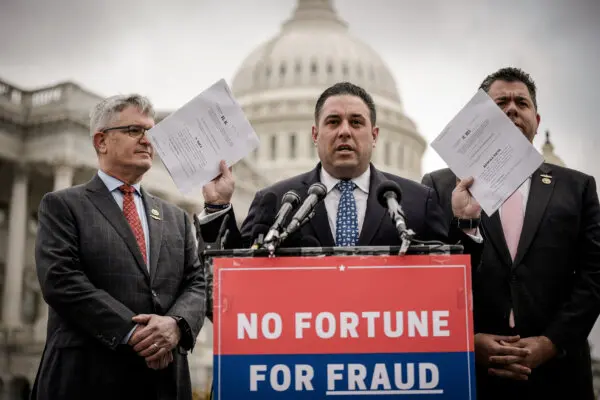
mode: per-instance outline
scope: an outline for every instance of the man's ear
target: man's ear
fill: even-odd
[[[97,153],[102,154],[106,153],[106,134],[102,132],[96,132],[93,137],[93,141],[94,149],[95,147]]]
[[[316,127],[317,126],[312,126],[312,139],[315,146],[318,138],[318,131]]]
[[[375,126],[372,131],[373,142],[373,146],[374,148],[376,144],[378,139],[379,133],[379,127],[377,126]]]

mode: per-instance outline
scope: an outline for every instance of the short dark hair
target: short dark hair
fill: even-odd
[[[527,86],[530,95],[535,108],[537,111],[536,86],[533,80],[529,74],[518,68],[512,67],[505,67],[487,76],[480,85],[480,88],[488,92],[493,83],[498,80],[509,82],[513,82],[517,81],[521,82]]]
[[[324,103],[329,97],[341,95],[350,95],[358,97],[364,101],[368,108],[370,113],[370,122],[374,127],[376,123],[376,110],[374,102],[371,96],[362,88],[349,82],[339,82],[328,88],[320,95],[316,103],[314,115],[316,125],[318,125],[320,114]]]

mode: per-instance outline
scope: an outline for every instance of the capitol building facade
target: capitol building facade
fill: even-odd
[[[372,94],[377,106],[380,135],[372,160],[380,169],[415,180],[420,180],[422,159],[427,144],[405,112],[393,75],[378,54],[369,46],[351,35],[347,25],[336,13],[331,0],[298,0],[292,16],[282,24],[280,32],[250,53],[242,63],[231,83],[232,90],[260,139],[261,145],[254,153],[234,166],[236,189],[233,202],[239,222],[243,219],[256,191],[278,180],[312,169],[318,160],[310,132],[316,99],[325,88],[339,81],[350,81],[363,87]],[[41,295],[35,271],[34,250],[38,203],[46,192],[88,182],[97,170],[97,160],[89,135],[89,111],[102,98],[71,82],[33,90],[25,90],[0,80],[0,188],[0,226],[0,399],[26,399],[35,376],[45,341],[47,306]],[[178,205],[190,213],[198,212],[202,207],[202,197],[187,197],[180,194],[162,163],[157,159],[141,184],[152,193]],[[200,393],[209,389],[212,376],[212,325],[207,321],[190,360],[194,390]],[[167,116],[171,111],[159,111],[157,122]]]

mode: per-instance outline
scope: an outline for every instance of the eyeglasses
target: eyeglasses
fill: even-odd
[[[109,131],[118,130],[116,131],[121,131],[127,134],[132,138],[139,139],[144,136],[148,129],[142,126],[138,125],[129,125],[127,126],[122,126],[107,128],[100,130],[100,132],[105,133]]]

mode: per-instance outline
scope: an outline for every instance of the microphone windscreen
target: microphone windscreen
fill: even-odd
[[[390,192],[394,194],[399,204],[401,202],[402,194],[400,186],[395,182],[391,180],[381,182],[376,190],[376,194],[378,202],[383,206],[381,207],[387,208],[387,198]]]
[[[316,182],[309,187],[308,192],[309,195],[313,194],[315,195],[320,199],[322,199],[327,194],[327,190],[326,186],[319,182]]]
[[[282,200],[282,204],[289,203],[293,206],[291,207],[296,207],[300,202],[300,197],[295,191],[291,190],[287,192],[283,196]],[[269,193],[273,194],[270,192],[269,192]]]

